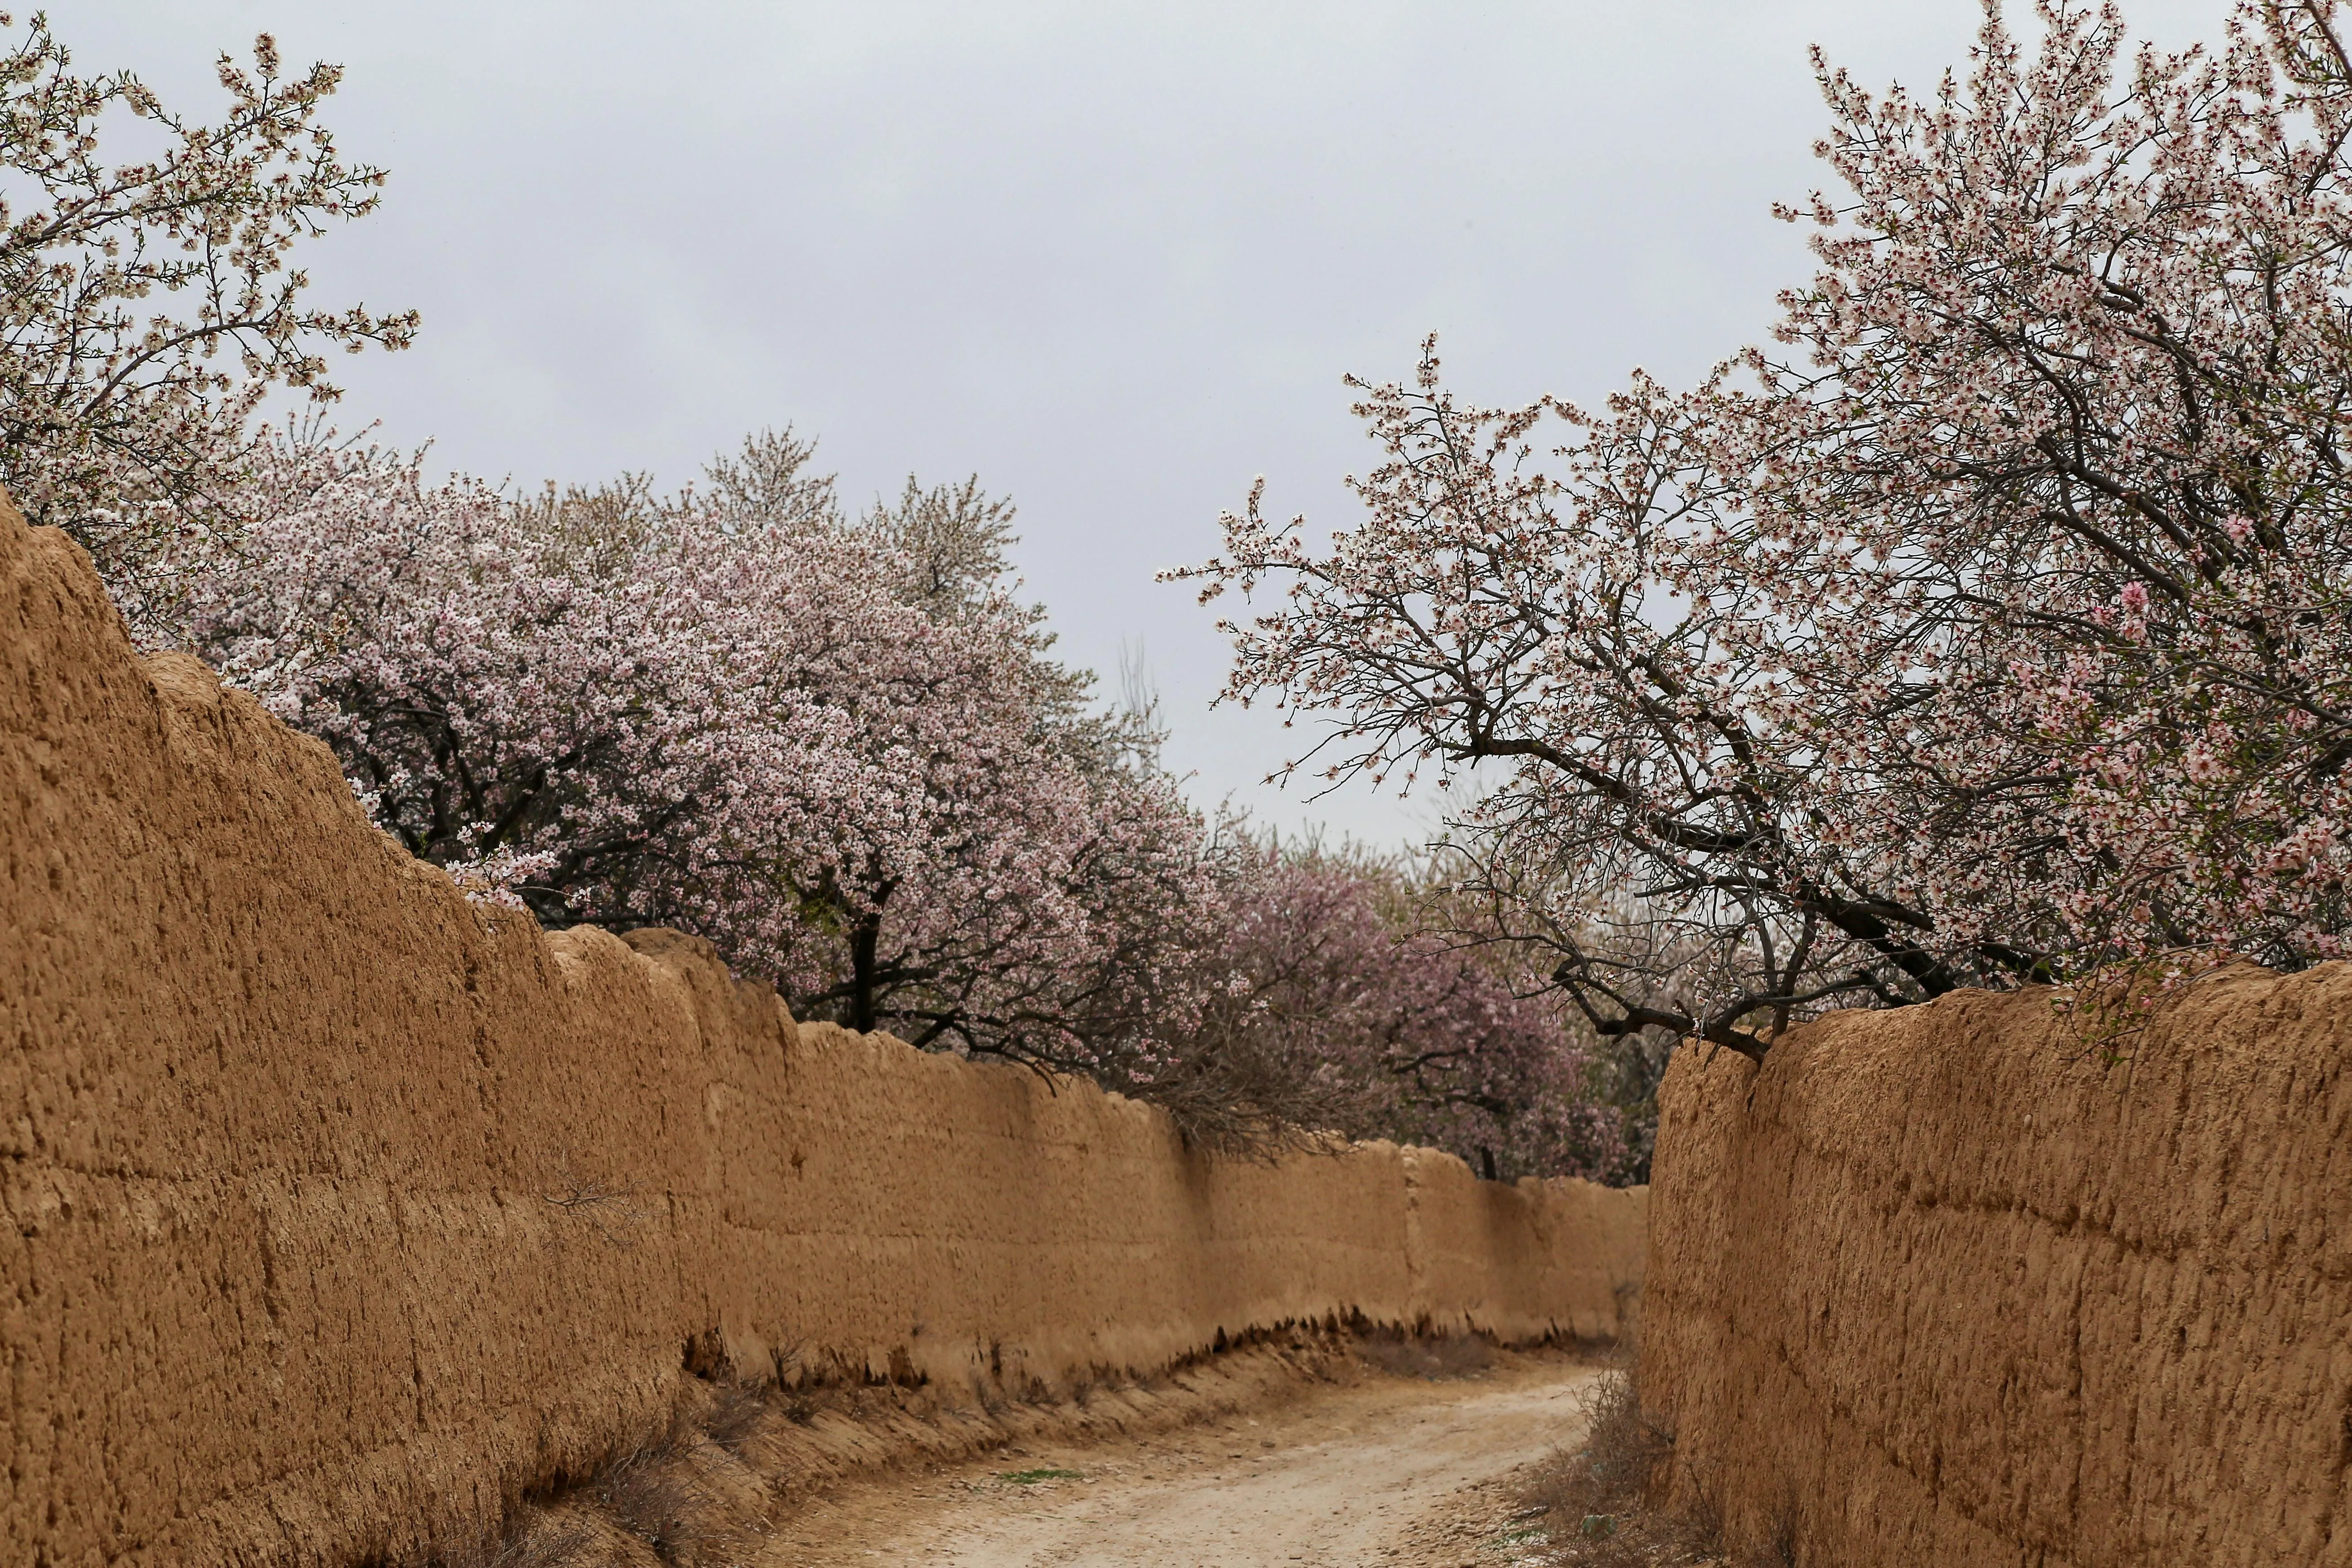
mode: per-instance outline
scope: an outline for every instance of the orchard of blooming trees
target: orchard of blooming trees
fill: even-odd
[[[1548,1006],[1437,939],[1410,934],[1412,900],[1395,869],[1341,857],[1282,852],[1202,819],[1160,763],[1148,713],[1098,710],[1084,676],[1053,662],[1040,612],[1008,591],[1009,508],[969,484],[924,489],[852,519],[790,435],[759,437],[709,468],[707,486],[664,498],[637,482],[514,500],[463,478],[428,483],[415,458],[363,447],[279,439],[251,453],[247,521],[233,551],[205,542],[173,563],[174,595],[147,636],[196,648],[287,721],[325,738],[380,824],[478,897],[525,907],[549,924],[672,925],[708,936],[737,970],[775,980],[799,1014],[1094,1078],[1166,1105],[1194,1135],[1239,1150],[1312,1144],[1322,1128],[1443,1143],[1494,1172],[1635,1173],[1641,1139],[1614,1105],[1593,1104],[1599,1064]]]
[[[1368,515],[1320,552],[1251,507],[1228,520],[1223,555],[1187,574],[1250,597],[1230,692],[1336,718],[1331,738],[1295,768],[1423,782],[1462,796],[1449,835],[1470,935],[1528,943],[1604,1037],[1662,1029],[1762,1056],[1775,1029],[1824,1004],[1913,1002],[1958,988],[2136,972],[2179,975],[2232,953],[2290,967],[2345,952],[2352,742],[2352,62],[2333,0],[2240,5],[2216,50],[2130,53],[2116,8],[2053,0],[2028,50],[1991,4],[1969,68],[1924,98],[1872,95],[1817,59],[1833,124],[1819,151],[1841,185],[1780,215],[1813,229],[1814,278],[1783,294],[1773,349],[1740,352],[1687,392],[1639,376],[1601,407],[1473,408],[1444,391],[1430,350],[1412,384],[1359,384],[1382,461],[1359,486]]]
[[[272,386],[331,399],[323,351],[406,344],[414,316],[310,309],[289,247],[373,206],[383,172],[342,161],[316,117],[335,69],[286,81],[266,38],[250,71],[223,59],[230,118],[196,125],[128,77],[79,79],[41,21],[0,65],[0,477],[28,511],[89,547],[142,643],[191,648],[334,752],[379,824],[477,897],[560,923],[679,926],[784,991],[796,1013],[1096,1079],[1165,1105],[1193,1137],[1237,1151],[1314,1147],[1334,1131],[1438,1143],[1493,1175],[1563,1172],[1641,1180],[1664,1048],[1692,1036],[1760,1057],[1788,1022],[1833,1004],[1901,1005],[1966,986],[2192,971],[2223,954],[2294,966],[2344,951],[2352,723],[2352,512],[2341,468],[2352,401],[2352,68],[2331,1],[2242,5],[2212,53],[2128,53],[2116,13],[2047,3],[2027,49],[1991,5],[1969,68],[1925,98],[1870,95],[1822,63],[1835,190],[1781,214],[1813,229],[1816,276],[1783,295],[1775,339],[1681,392],[1640,376],[1601,405],[1481,409],[1444,390],[1432,345],[1410,384],[1355,384],[1381,461],[1358,484],[1367,515],[1320,550],[1249,505],[1216,560],[1173,574],[1243,598],[1230,695],[1273,698],[1324,733],[1292,770],[1443,790],[1455,803],[1444,841],[1407,858],[1267,839],[1189,804],[1145,702],[1107,707],[1019,595],[1010,505],[965,481],[850,511],[792,433],[759,435],[675,493],[637,479],[520,494],[426,473],[418,457],[253,421]],[[155,122],[171,150],[130,167],[99,161],[95,127],[115,107]]]
[[[289,721],[325,737],[383,826],[471,889],[527,905],[545,921],[675,925],[709,936],[736,967],[776,979],[802,1012],[1067,1068],[1146,1077],[1183,1015],[1182,969],[1209,937],[1216,890],[1203,835],[1133,718],[1094,712],[1081,679],[1051,661],[1037,612],[1004,590],[1003,509],[970,486],[908,495],[899,506],[850,521],[790,437],[764,437],[714,469],[709,489],[662,499],[635,484],[513,501],[464,478],[428,485],[414,458],[284,443],[258,453],[250,521],[235,552],[181,574],[186,620],[173,631]]]
[[[288,80],[267,37],[249,68],[221,60],[229,117],[208,126],[176,114],[129,75],[84,79],[40,17],[0,65],[0,257],[12,333],[0,349],[0,478],[35,521],[61,525],[91,552],[138,641],[196,651],[286,721],[325,740],[378,825],[476,898],[559,924],[673,925],[709,938],[738,971],[774,981],[798,1014],[1097,1079],[1165,1105],[1192,1136],[1242,1152],[1319,1145],[1332,1131],[1442,1142],[1495,1174],[1569,1171],[1622,1180],[1641,1173],[1644,1142],[1601,1062],[1553,1006],[1517,995],[1503,971],[1413,930],[1410,871],[1359,856],[1286,851],[1195,809],[1162,762],[1151,713],[1099,703],[1090,676],[1055,661],[1042,609],[1018,597],[1009,505],[971,483],[924,488],[853,515],[792,434],[756,436],[676,494],[637,479],[517,495],[302,423],[271,429],[255,419],[273,387],[332,401],[324,352],[408,343],[414,314],[312,309],[289,252],[301,240],[373,210],[383,172],[342,161],[318,116],[337,68]],[[115,110],[152,121],[166,150],[144,163],[103,163],[96,132]]]

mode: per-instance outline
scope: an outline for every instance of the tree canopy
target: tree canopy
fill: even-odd
[[[1969,68],[1923,97],[1870,94],[1816,56],[1833,128],[1818,150],[1844,189],[1779,212],[1813,229],[1814,277],[1783,294],[1772,347],[1744,350],[1684,393],[1639,374],[1602,406],[1469,407],[1444,390],[1431,350],[1412,385],[1356,384],[1382,462],[1357,484],[1367,515],[1319,552],[1251,505],[1227,519],[1222,555],[1178,574],[1273,603],[1224,623],[1238,650],[1228,694],[1330,717],[1336,728],[1292,769],[1432,782],[1463,795],[1452,838],[1496,928],[1554,953],[1553,977],[1604,1033],[1664,1028],[1761,1056],[1775,1027],[1828,1002],[1908,1003],[1965,985],[2066,978],[2111,963],[2219,950],[2291,966],[2344,952],[2351,529],[2343,465],[2352,366],[2347,279],[2352,74],[2331,0],[2240,6],[2218,50],[2127,52],[2117,9],[2051,0],[2029,51],[1990,3]]]

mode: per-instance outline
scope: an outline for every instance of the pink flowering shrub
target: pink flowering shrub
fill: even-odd
[[[1335,721],[1320,748],[1291,765],[1462,793],[1451,834],[1470,897],[1503,931],[1549,949],[1555,977],[1605,1037],[1661,1029],[1761,1055],[1778,1026],[1832,1001],[1902,1004],[1970,984],[2059,979],[2180,949],[2222,949],[2291,966],[2344,951],[2347,757],[2352,759],[2352,510],[2343,472],[2343,410],[2351,395],[2352,69],[2332,0],[2241,6],[2218,52],[2126,57],[2116,9],[2052,0],[2030,56],[1990,5],[1970,69],[1926,99],[1871,95],[1822,66],[1834,126],[1819,149],[1846,189],[1781,213],[1815,227],[1816,277],[1784,294],[1775,351],[1747,350],[1687,394],[1639,376],[1603,407],[1465,408],[1443,391],[1429,354],[1413,386],[1358,384],[1382,460],[1359,485],[1368,515],[1320,553],[1252,506],[1232,518],[1202,596],[1281,586],[1271,605],[1229,623],[1238,655],[1229,690]]]

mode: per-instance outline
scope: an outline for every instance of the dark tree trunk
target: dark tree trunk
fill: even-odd
[[[851,936],[852,966],[851,1027],[860,1032],[870,1032],[877,1027],[877,952],[880,920],[878,914],[858,922]]]

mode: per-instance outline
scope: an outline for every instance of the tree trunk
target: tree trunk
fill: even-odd
[[[877,967],[880,918],[878,913],[861,921],[852,931],[851,943],[852,973],[851,1026],[860,1032],[870,1032],[877,1027]]]

